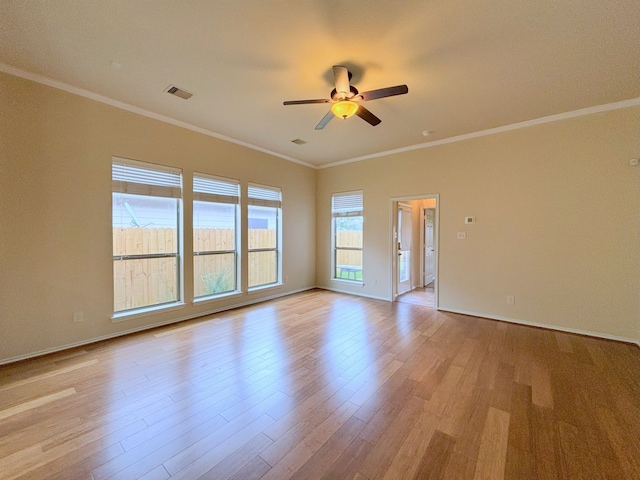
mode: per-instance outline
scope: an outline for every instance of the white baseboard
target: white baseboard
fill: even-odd
[[[280,293],[247,301],[232,305],[213,309],[205,312],[190,315],[125,330],[68,344],[63,345],[4,359],[0,359],[0,365],[8,364],[57,352],[110,339],[130,334],[163,326],[210,315],[224,311],[230,310],[263,302],[317,288],[313,286],[300,289]]]
[[[453,313],[489,319],[527,326],[542,328],[557,331],[582,335],[592,337],[634,344],[640,347],[640,339],[634,339],[626,337],[622,337],[603,333],[564,327],[522,320],[499,316],[461,310],[440,306],[437,310]]]

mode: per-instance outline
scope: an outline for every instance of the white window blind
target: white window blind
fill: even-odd
[[[335,217],[358,216],[362,216],[363,212],[363,194],[361,190],[357,192],[351,192],[332,194],[332,215]]]
[[[282,190],[276,187],[262,186],[254,184],[248,184],[248,203],[251,205],[272,207],[281,208],[282,200]]]
[[[163,166],[159,166],[121,159],[114,158],[112,165],[112,184],[113,192],[162,197],[181,198],[181,170]]]
[[[218,203],[238,204],[240,195],[240,186],[238,181],[234,180],[200,174],[194,174],[193,182],[194,198],[195,201],[206,201]]]

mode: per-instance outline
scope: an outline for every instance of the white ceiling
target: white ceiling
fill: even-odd
[[[0,0],[0,63],[49,78],[270,151],[277,155],[319,166],[589,107],[640,97],[640,2],[636,0],[394,0],[153,0],[30,0]],[[366,107],[383,120],[374,128],[357,117],[332,121],[322,132],[313,129],[329,108],[327,104],[282,106],[284,100],[328,98],[333,80],[330,66],[343,63],[353,72],[352,84],[362,91],[403,84],[409,86],[409,94],[366,102]],[[171,83],[196,94],[187,102],[163,92]],[[290,142],[299,138],[309,142],[302,146]],[[434,132],[425,138],[422,131]]]

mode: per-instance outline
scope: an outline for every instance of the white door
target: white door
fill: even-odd
[[[424,256],[424,285],[426,286],[435,280],[435,264],[434,241],[434,225],[435,209],[424,209],[425,217],[424,232],[425,246]]]
[[[397,246],[398,252],[398,273],[397,271],[398,284],[397,293],[400,295],[411,290],[411,257],[412,235],[412,211],[410,205],[398,204],[398,242]]]

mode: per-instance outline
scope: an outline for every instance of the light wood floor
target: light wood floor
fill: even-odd
[[[416,305],[420,305],[433,308],[435,303],[435,296],[433,287],[417,287],[410,291],[397,297],[395,301],[402,303],[407,303]]]
[[[636,346],[446,313],[415,305],[379,301],[314,290],[263,304],[100,343],[0,368],[0,478],[66,479],[199,479],[437,479],[639,479],[640,471],[640,350]]]

